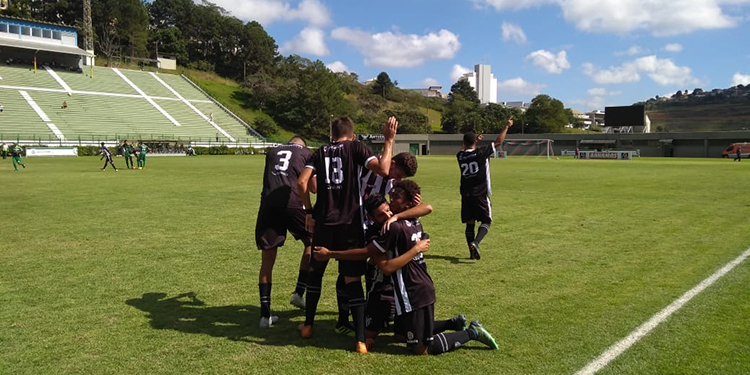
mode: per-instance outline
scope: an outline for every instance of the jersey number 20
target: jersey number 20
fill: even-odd
[[[479,170],[479,166],[477,162],[473,161],[473,162],[460,164],[460,166],[462,170],[462,175],[465,176],[477,174]]]

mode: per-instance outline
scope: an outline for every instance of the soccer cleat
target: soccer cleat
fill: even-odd
[[[342,325],[337,324],[334,330],[338,334],[350,337],[354,337],[355,336],[355,332],[352,326],[348,323],[344,324],[340,324]]]
[[[304,323],[300,323],[297,328],[300,332],[301,337],[304,338],[311,338],[313,335],[312,326],[310,325],[305,325]]]
[[[116,172],[119,170],[116,168],[115,171]]]
[[[376,342],[375,342],[374,338],[366,338],[366,342],[365,343],[368,350],[368,351],[372,349],[374,346]]]
[[[278,316],[272,316],[268,317],[261,317],[259,325],[261,329],[269,328],[274,325],[279,320]]]
[[[300,295],[296,293],[292,293],[291,299],[290,300],[290,304],[294,306],[303,310],[305,310],[305,302],[304,298]]]
[[[451,323],[452,330],[457,331],[461,331],[466,330],[467,326],[467,322],[465,314],[461,314],[456,316],[449,319]]]
[[[473,320],[470,324],[468,329],[474,331],[477,336],[477,340],[481,342],[494,350],[498,350],[499,347],[495,340],[487,330],[480,324],[478,320]]]
[[[469,245],[470,255],[470,259],[480,260],[479,245],[472,241]]]
[[[356,343],[356,347],[355,349],[356,353],[362,353],[360,354],[368,353],[368,348],[366,343],[362,342],[358,342]]]

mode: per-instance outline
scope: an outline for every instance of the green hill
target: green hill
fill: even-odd
[[[726,89],[719,89],[704,93],[700,92],[661,100],[651,99],[646,103],[646,111],[651,121],[651,128],[655,131],[686,132],[717,131],[745,130],[750,128],[750,88],[741,85]]]

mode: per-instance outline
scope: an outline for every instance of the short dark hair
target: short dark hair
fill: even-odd
[[[417,160],[415,156],[408,152],[403,152],[394,156],[392,159],[395,163],[395,165],[401,169],[405,173],[407,177],[411,177],[415,175],[417,171],[418,165]]]
[[[331,136],[334,138],[339,138],[347,136],[351,136],[353,133],[353,123],[351,119],[347,117],[339,117],[334,120],[331,124]]]
[[[388,203],[382,194],[378,193],[374,193],[368,197],[365,203],[365,208],[367,213],[371,215],[374,211],[384,203]]]
[[[393,190],[400,189],[405,193],[405,199],[409,202],[414,201],[416,195],[421,194],[421,189],[419,185],[415,181],[411,180],[403,180],[398,182],[393,186]]]
[[[463,138],[463,142],[464,146],[472,146],[477,143],[476,142],[477,136],[478,135],[473,132],[468,132],[464,134]]]
[[[296,139],[300,140],[303,144],[305,147],[306,145],[306,141],[302,136],[298,135],[294,135],[291,139],[290,137],[289,143],[291,143],[295,141]]]
[[[101,146],[104,147],[105,145],[105,143],[103,142],[101,142]]]

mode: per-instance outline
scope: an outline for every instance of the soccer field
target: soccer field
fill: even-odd
[[[28,167],[15,174],[9,158],[0,164],[0,215],[0,374],[351,374],[355,373],[504,374],[572,374],[750,247],[750,163],[702,159],[639,159],[632,161],[549,160],[545,158],[514,158],[491,161],[494,223],[482,246],[482,261],[469,260],[460,219],[459,170],[454,157],[420,157],[417,176],[424,202],[432,204],[435,212],[421,220],[433,243],[425,257],[437,290],[436,317],[442,319],[461,313],[481,321],[499,342],[500,351],[492,351],[477,342],[437,357],[409,357],[403,345],[383,336],[368,355],[352,354],[353,339],[335,335],[335,268],[328,268],[313,339],[300,339],[295,328],[305,315],[288,304],[296,279],[302,245],[289,241],[279,252],[274,272],[272,309],[282,318],[276,327],[260,331],[257,278],[260,259],[253,237],[262,180],[262,156],[203,156],[195,158],[149,158],[146,170],[99,171],[99,158],[24,159]],[[601,374],[750,374],[750,264],[748,259],[701,293],[603,369]],[[123,159],[114,160],[123,169]]]

